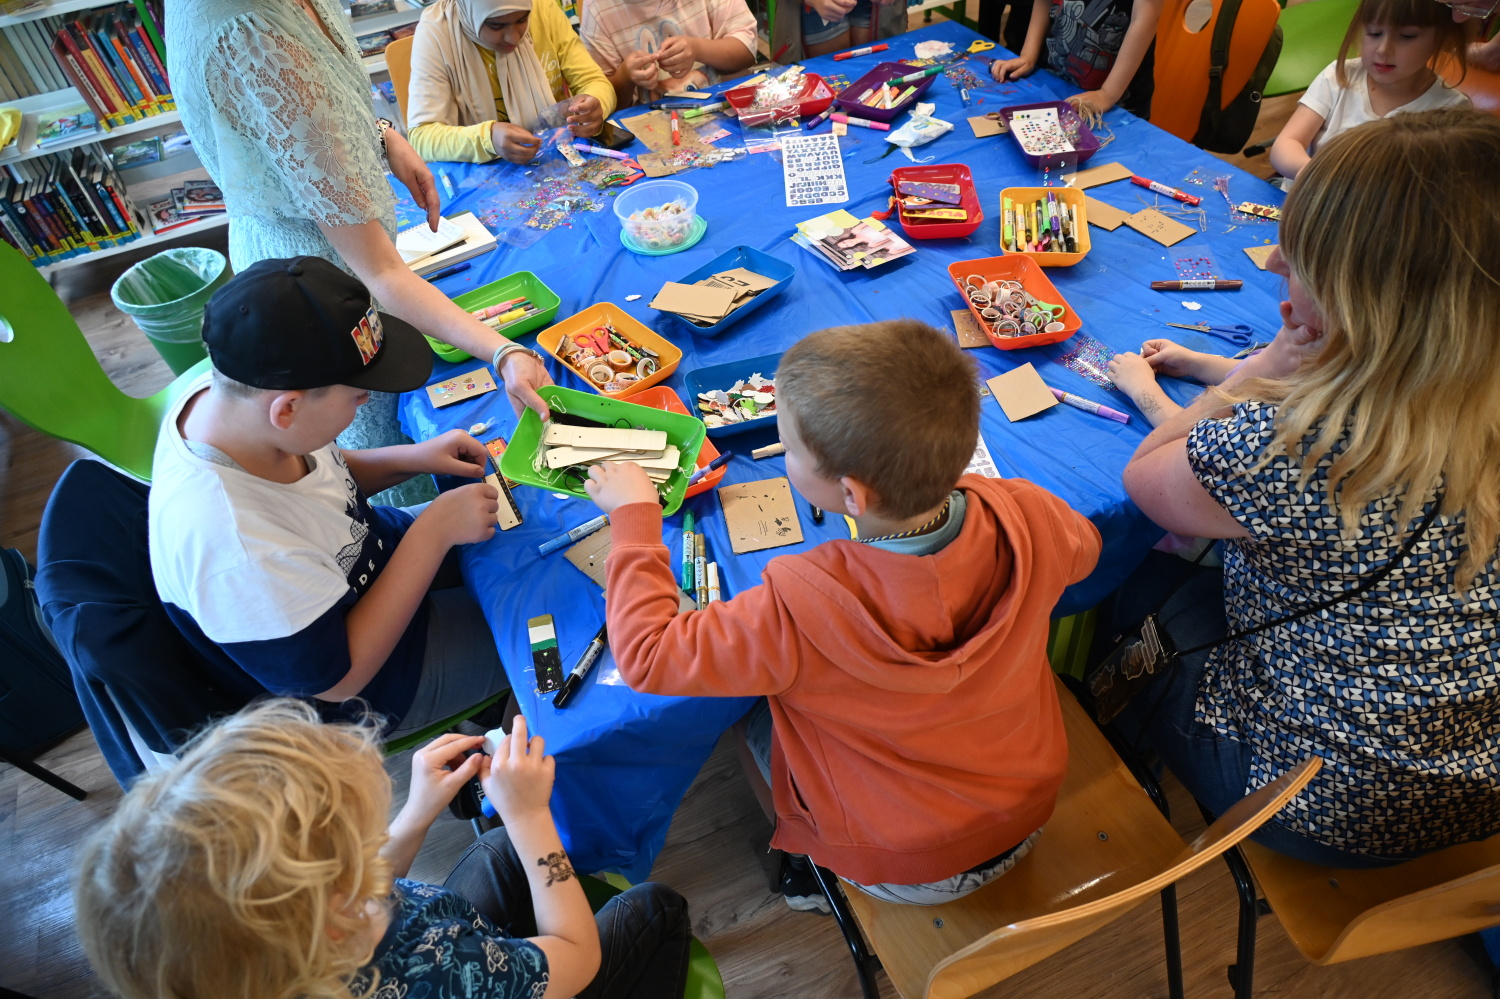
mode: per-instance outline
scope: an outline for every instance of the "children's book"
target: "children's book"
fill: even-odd
[[[196,221],[196,217],[184,217],[178,209],[175,199],[170,197],[150,204],[146,209],[155,233],[160,233],[183,227]]]
[[[98,131],[97,119],[87,106],[81,102],[67,107],[38,113],[36,139],[38,146],[45,148],[77,137],[91,135]]]
[[[159,137],[152,137],[132,142],[114,146],[111,156],[116,170],[123,170],[159,162],[162,158],[162,145]]]

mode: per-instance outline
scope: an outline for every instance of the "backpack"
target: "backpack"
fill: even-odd
[[[43,620],[33,585],[31,567],[19,551],[0,548],[0,748],[13,757],[28,760],[85,724],[68,666]]]
[[[1276,24],[1247,83],[1225,106],[1222,90],[1224,75],[1229,63],[1231,43],[1241,0],[1224,0],[1215,22],[1210,54],[1209,86],[1197,132],[1191,140],[1194,145],[1212,152],[1231,153],[1241,151],[1254,129],[1258,116],[1263,89],[1279,58],[1283,42],[1282,27]]]

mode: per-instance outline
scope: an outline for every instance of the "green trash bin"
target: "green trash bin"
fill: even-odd
[[[121,275],[111,288],[111,297],[116,307],[132,318],[175,374],[183,373],[208,355],[201,336],[204,308],[215,291],[230,279],[231,273],[227,260],[221,253],[207,248],[183,247],[164,251],[134,265]]]

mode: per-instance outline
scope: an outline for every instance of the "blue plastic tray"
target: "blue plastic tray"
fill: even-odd
[[[674,313],[663,312],[695,335],[709,338],[717,336],[748,314],[785,289],[796,272],[792,265],[758,250],[743,245],[734,247],[681,279],[678,283],[693,284],[716,273],[740,267],[774,280],[776,284],[757,295],[745,305],[731,312],[718,323],[707,327],[699,326]]]
[[[784,351],[687,371],[684,376],[685,388],[688,396],[687,400],[691,413],[701,416],[701,411],[697,409],[699,394],[715,389],[727,390],[736,382],[758,373],[767,378],[773,378]],[[760,428],[774,427],[777,423],[777,414],[740,423],[705,428],[707,435],[716,439],[738,435]]]

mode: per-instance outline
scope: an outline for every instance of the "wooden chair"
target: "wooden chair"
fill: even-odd
[[[1500,924],[1500,838],[1500,834],[1482,841],[1451,847],[1393,867],[1363,870],[1328,868],[1291,859],[1248,841],[1225,855],[1240,891],[1239,944],[1236,963],[1228,971],[1238,999],[1248,999],[1252,991],[1257,918],[1266,911],[1274,912],[1297,949],[1311,962],[1327,965],[1465,935]]]
[[[963,899],[936,907],[882,903],[853,888],[844,893],[830,872],[814,868],[853,953],[865,997],[878,999],[873,971],[883,966],[903,999],[957,999],[974,994],[1055,953],[1120,916],[1153,894],[1162,893],[1169,985],[1174,998],[1182,994],[1174,883],[1234,846],[1267,820],[1311,779],[1322,762],[1314,757],[1238,803],[1191,844],[1185,843],[1071,693],[1060,681],[1059,692],[1069,744],[1069,769],[1054,811],[1034,849],[1009,873]]]
[[[411,58],[414,36],[408,36],[393,41],[387,46],[384,53],[387,65],[387,70],[394,88],[397,104],[404,122],[408,116],[407,105],[411,71]]]

